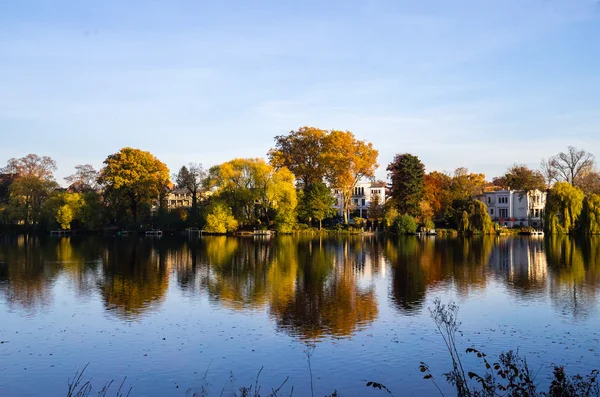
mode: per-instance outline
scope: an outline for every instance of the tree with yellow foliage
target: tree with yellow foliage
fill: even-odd
[[[231,209],[235,218],[239,221],[253,226],[257,226],[264,223],[268,225],[275,219],[277,229],[283,232],[289,232],[296,222],[295,211],[297,201],[294,183],[294,175],[285,167],[276,170],[262,159],[258,158],[250,158],[246,159],[238,158],[211,168],[209,172],[209,186],[215,189],[214,199],[222,202]]]
[[[122,201],[127,202],[127,206],[133,218],[134,225],[137,225],[138,213],[141,205],[150,205],[162,195],[166,190],[170,181],[169,170],[166,165],[149,152],[127,147],[114,154],[109,155],[104,162],[105,166],[101,170],[98,179],[99,184],[104,188],[105,195],[115,203]]]
[[[546,204],[544,224],[547,232],[553,234],[568,234],[574,232],[578,224],[579,218],[583,208],[584,194],[582,190],[572,185],[568,182],[561,181],[556,183],[548,192]]]
[[[224,234],[228,232],[232,232],[236,230],[238,226],[238,223],[233,216],[229,207],[227,207],[221,203],[216,203],[212,208],[210,212],[207,216],[205,229],[209,233]]]
[[[359,181],[364,178],[374,178],[375,171],[379,164],[377,163],[378,151],[374,149],[372,144],[365,141],[357,140],[352,132],[346,131],[333,130],[326,136],[326,145],[329,149],[325,155],[325,159],[327,166],[326,178],[329,183],[331,188],[336,189],[340,192],[342,198],[341,203],[345,223],[348,223],[348,214],[354,188]]]

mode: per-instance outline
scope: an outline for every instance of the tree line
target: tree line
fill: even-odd
[[[3,226],[51,230],[58,228],[97,231],[104,229],[180,229],[197,226],[215,234],[244,229],[268,228],[286,233],[305,228],[338,227],[376,227],[402,234],[414,233],[420,227],[429,228],[438,227],[451,228],[464,233],[492,233],[496,227],[489,215],[485,203],[477,199],[486,191],[500,188],[518,190],[524,195],[537,190],[548,191],[547,209],[544,214],[546,229],[552,233],[572,233],[579,230],[588,233],[600,233],[600,177],[593,154],[573,148],[542,161],[539,171],[520,164],[511,165],[504,174],[487,182],[485,175],[460,168],[451,173],[435,171],[426,173],[424,165],[417,156],[408,153],[397,154],[387,166],[388,181],[379,183],[386,186],[387,201],[382,203],[376,195],[369,204],[366,219],[351,216],[357,208],[352,199],[355,186],[362,180],[375,180],[378,152],[371,143],[357,138],[349,131],[303,127],[276,137],[274,146],[267,154],[267,158],[237,158],[206,169],[196,161],[182,167],[172,176],[168,166],[148,151],[127,147],[107,156],[100,171],[88,164],[76,166],[73,174],[65,178],[69,188],[61,188],[53,176],[58,164],[51,157],[34,154],[10,159],[0,173],[0,222]],[[175,188],[188,193],[192,205],[169,210],[168,195]]]

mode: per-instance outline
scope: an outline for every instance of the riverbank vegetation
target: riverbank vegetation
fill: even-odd
[[[600,396],[600,384],[599,380],[600,372],[596,369],[591,370],[589,374],[568,376],[563,366],[552,364],[552,374],[547,391],[543,391],[539,384],[538,376],[540,371],[535,372],[531,370],[526,359],[514,351],[503,352],[499,354],[497,361],[491,361],[485,353],[472,347],[466,349],[465,353],[474,355],[480,360],[482,372],[469,371],[466,367],[457,338],[460,333],[458,318],[458,306],[454,303],[442,304],[440,298],[436,298],[433,306],[430,310],[430,314],[443,340],[451,360],[451,370],[443,374],[444,380],[453,387],[457,397],[472,397],[479,396],[484,397],[505,396],[536,397],[540,396],[557,397],[587,397]],[[429,367],[425,362],[420,363],[420,372],[424,374],[423,378],[431,381],[442,396],[444,395]]]
[[[490,216],[482,195],[486,192],[501,189],[516,189],[522,197],[540,191],[547,191],[547,206],[544,212],[544,226],[547,234],[600,233],[600,178],[593,155],[571,147],[543,162],[541,171],[517,164],[509,167],[505,174],[487,181],[485,175],[460,168],[451,173],[435,171],[429,172],[417,156],[408,153],[397,154],[387,166],[388,182],[378,181],[377,185],[386,191],[384,202],[378,194],[359,209],[355,188],[363,180],[374,180],[379,152],[369,142],[356,138],[352,132],[303,127],[275,138],[275,145],[267,154],[267,158],[237,158],[206,169],[196,161],[182,167],[172,175],[167,165],[150,153],[139,149],[125,148],[106,157],[103,167],[97,171],[90,164],[78,165],[74,173],[64,178],[69,187],[62,188],[55,179],[56,163],[51,157],[32,154],[9,160],[0,173],[0,227],[4,230],[31,231],[66,230],[100,232],[199,229],[212,233],[229,233],[239,230],[275,230],[281,233],[328,231],[357,233],[362,231],[410,234],[444,228],[464,235],[501,233],[500,226]]]

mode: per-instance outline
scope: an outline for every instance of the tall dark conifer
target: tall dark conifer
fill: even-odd
[[[408,214],[412,216],[419,216],[420,212],[420,203],[424,196],[424,189],[425,167],[418,157],[407,153],[403,154],[397,154],[387,168],[389,178],[391,183],[390,188],[390,194],[395,203],[398,210],[401,214]]]

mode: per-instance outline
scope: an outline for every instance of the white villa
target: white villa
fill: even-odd
[[[352,195],[350,212],[356,216],[363,218],[368,218],[368,209],[377,195],[380,205],[384,205],[386,197],[385,192],[386,186],[385,182],[374,182],[366,181],[364,182],[359,182],[355,187]],[[333,192],[336,199],[336,203],[334,206],[340,215],[343,215],[342,208],[342,193],[337,189]]]
[[[502,226],[512,227],[517,226],[540,228],[543,226],[543,215],[546,202],[546,193],[537,190],[527,193],[522,191],[508,190],[499,190],[491,192],[486,192],[479,198],[488,206],[488,212],[493,221],[498,223]]]

